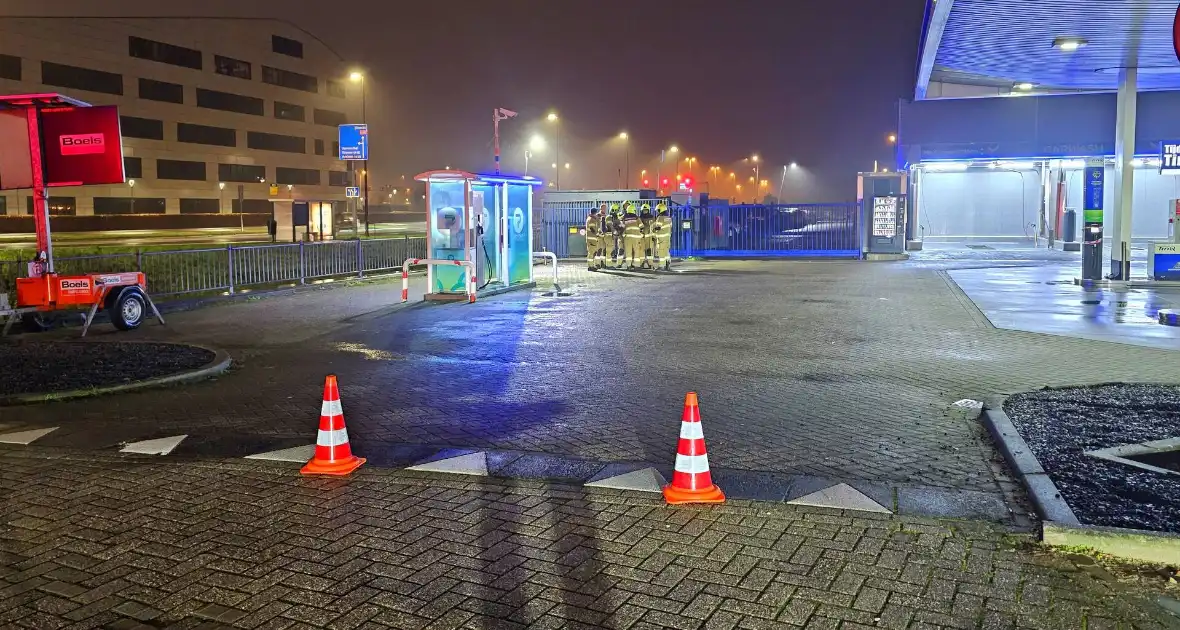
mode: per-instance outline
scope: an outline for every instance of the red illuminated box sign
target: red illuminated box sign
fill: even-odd
[[[43,141],[46,182],[47,186],[66,186],[120,184],[125,182],[118,110],[116,106],[96,106],[92,107],[72,107],[45,109],[41,113],[41,129]]]

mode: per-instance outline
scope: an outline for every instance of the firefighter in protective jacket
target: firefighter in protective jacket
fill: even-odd
[[[654,249],[653,236],[653,217],[649,203],[644,203],[641,205],[640,220],[642,242],[640,248],[642,250],[643,260],[642,267],[648,269],[654,269],[653,260]]]
[[[606,258],[610,265],[616,268],[623,267],[624,252],[623,237],[623,214],[618,203],[611,205],[607,228],[609,233],[608,242],[609,244],[605,252]]]
[[[652,237],[655,269],[669,269],[671,260],[670,253],[672,234],[672,221],[665,202],[661,201],[656,206],[656,216],[652,225]]]
[[[634,204],[628,202],[625,209],[623,224],[624,259],[628,268],[633,269],[642,262],[643,252],[643,238],[641,225]]]
[[[585,225],[586,254],[588,270],[595,271],[602,265],[602,242],[606,240],[602,232],[602,211],[606,208],[605,204],[600,208],[592,208]]]

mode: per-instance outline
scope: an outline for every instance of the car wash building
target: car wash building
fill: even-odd
[[[1148,0],[1093,2],[1078,0],[930,0],[925,14],[914,99],[900,103],[897,153],[898,167],[910,173],[908,238],[930,241],[1031,239],[1035,236],[1083,244],[1087,257],[1097,256],[1103,271],[1118,279],[1129,275],[1131,242],[1171,239],[1180,196],[1180,158],[1166,151],[1180,149],[1180,84],[1180,71],[1173,29],[1178,10],[1176,1]]]

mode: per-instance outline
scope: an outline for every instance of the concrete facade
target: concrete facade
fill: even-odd
[[[271,199],[270,183],[279,184],[278,198],[344,202],[347,164],[336,159],[337,124],[361,121],[361,85],[349,81],[349,67],[341,57],[311,33],[282,20],[185,18],[22,18],[0,20],[0,93],[59,92],[95,105],[118,105],[122,117],[128,185],[52,189],[51,197],[74,197],[76,215],[126,213],[135,199],[163,199],[162,210],[156,202],[135,202],[135,213],[211,213],[214,200],[220,213],[232,213],[238,185],[243,183],[245,200]],[[160,178],[159,159],[204,163],[204,180]],[[181,141],[178,136],[180,124],[220,128],[220,145]],[[30,190],[0,192],[0,215],[26,215]],[[219,164],[263,167],[265,183],[240,174],[222,180]],[[287,136],[288,150],[263,150],[251,132]],[[249,99],[228,98],[251,113],[210,108],[211,91]],[[125,117],[147,119],[146,127],[162,125],[162,139],[142,138]],[[256,212],[265,205],[247,203],[246,212]],[[275,85],[291,77],[300,87]],[[233,146],[227,146],[226,130],[233,130]],[[172,94],[166,102],[154,89]],[[76,68],[114,74],[97,75]],[[143,172],[131,170],[137,160]],[[277,75],[276,70],[303,76]],[[148,80],[172,85],[145,84]],[[47,64],[70,66],[65,70]]]

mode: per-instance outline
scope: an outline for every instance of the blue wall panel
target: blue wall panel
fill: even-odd
[[[961,99],[940,99],[901,103],[899,132],[899,166],[921,160],[1054,157],[1113,155],[1117,96],[1112,93],[1079,94]],[[1144,92],[1138,95],[1136,155],[1155,155],[1161,140],[1180,139],[1180,91]]]

